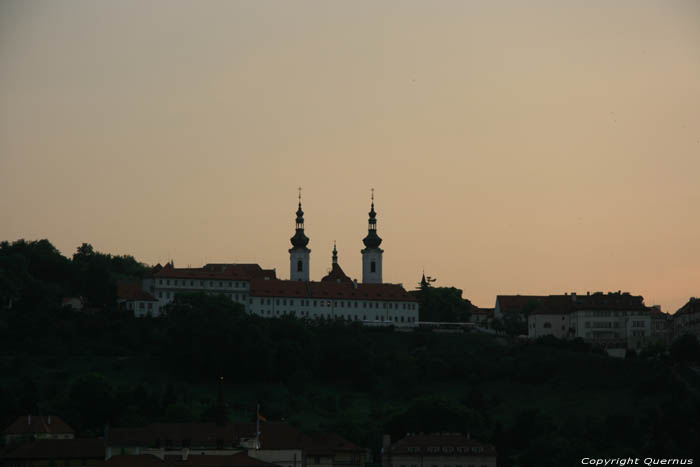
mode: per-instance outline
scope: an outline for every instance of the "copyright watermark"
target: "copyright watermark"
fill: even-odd
[[[662,465],[694,465],[694,458],[654,458],[650,457],[642,458],[634,458],[630,457],[626,458],[605,458],[583,457],[580,462],[582,465],[599,466],[605,467],[610,466],[622,467],[626,466],[637,465],[653,466]]]

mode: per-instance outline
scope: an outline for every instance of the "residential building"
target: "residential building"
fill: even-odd
[[[605,294],[601,292],[583,295],[572,294],[542,296],[499,296],[497,303],[502,313],[512,312],[527,317],[528,329],[528,337],[535,338],[550,335],[560,338],[581,338],[586,341],[608,348],[639,348],[653,342],[665,339],[665,317],[658,307],[646,307],[642,297],[619,291]]]
[[[684,334],[693,334],[700,338],[700,298],[691,297],[688,302],[675,312],[673,316],[673,334],[675,338]]]
[[[149,293],[143,290],[141,285],[135,281],[122,280],[117,282],[117,303],[121,308],[133,313],[135,317],[154,316],[160,316],[160,303]]]
[[[50,415],[46,416],[29,415],[21,416],[17,418],[8,426],[2,431],[3,441],[5,445],[43,439],[53,439],[62,440],[74,438],[75,431],[59,417]]]
[[[257,434],[258,425],[251,423],[159,423],[137,428],[111,428],[106,438],[106,459],[122,455],[152,455],[178,465],[201,465],[197,459],[208,458],[210,464],[227,461],[221,459],[235,460],[240,467],[264,467],[271,464],[281,467],[328,467],[337,466],[364,467],[364,450],[334,433],[319,433],[307,435],[285,422],[265,422],[259,427],[261,433]]]
[[[302,444],[306,461],[305,467],[365,467],[366,458],[366,450],[348,441],[336,433],[309,433],[304,436],[304,440]]]
[[[62,465],[75,466],[79,465],[96,467],[101,466],[105,458],[105,448],[103,439],[74,439],[37,439],[10,449],[0,457],[1,465],[8,467],[25,467]]]
[[[497,453],[494,446],[472,439],[469,434],[449,433],[441,434],[408,434],[400,440],[392,444],[390,435],[384,435],[382,451],[382,467],[497,467]]]

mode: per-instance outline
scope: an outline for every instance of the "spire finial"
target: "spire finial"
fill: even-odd
[[[371,199],[373,205],[374,197],[374,188],[371,188]]]
[[[332,254],[332,262],[333,264],[337,264],[337,253],[336,242],[334,239],[334,244]]]
[[[302,188],[300,187],[298,187],[298,196],[299,206],[301,206],[301,194]]]

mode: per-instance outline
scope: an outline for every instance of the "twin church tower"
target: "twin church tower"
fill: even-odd
[[[372,200],[368,223],[368,234],[363,240],[365,248],[361,250],[362,256],[362,283],[382,284],[382,258],[383,250],[379,247],[382,241],[377,232],[377,226],[376,213],[374,209],[374,197],[372,192]],[[298,281],[309,281],[310,251],[308,247],[309,239],[304,232],[304,213],[301,206],[301,194],[299,194],[299,202],[296,214],[296,233],[290,240],[293,247],[289,250],[290,256],[290,279]],[[333,262],[337,264],[337,251],[334,245],[333,256]]]

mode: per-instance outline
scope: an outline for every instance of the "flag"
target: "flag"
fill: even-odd
[[[257,416],[259,421],[262,421],[267,422],[267,420],[258,410]]]

